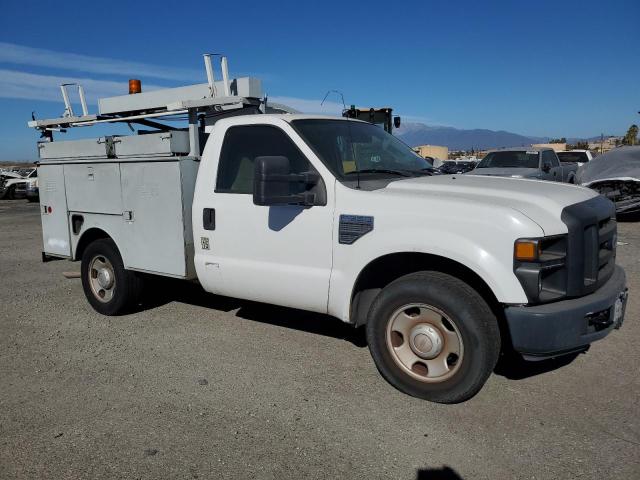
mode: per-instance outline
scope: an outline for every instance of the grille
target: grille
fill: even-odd
[[[562,219],[567,224],[568,230],[567,261],[567,296],[581,296],[595,291],[609,279],[614,272],[617,234],[617,227],[614,215],[616,211],[613,203],[603,197],[599,196],[586,201],[565,208],[562,213]]]
[[[608,218],[598,222],[598,235],[597,258],[597,263],[598,269],[596,278],[596,282],[599,286],[608,280],[612,274],[615,266],[615,262],[617,238],[617,224],[615,218]]]

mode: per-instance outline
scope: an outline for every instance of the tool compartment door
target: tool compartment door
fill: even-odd
[[[123,227],[125,240],[122,245],[125,267],[133,269],[177,277],[187,277],[186,245],[184,231],[183,204],[180,165],[178,161],[162,161],[158,162],[121,162],[121,172],[123,207]]]
[[[43,251],[47,254],[58,256],[71,257],[69,221],[65,186],[64,165],[40,165],[38,169],[40,206],[43,240]]]
[[[69,211],[75,212],[96,213],[115,215],[121,215],[123,211],[120,187],[120,167],[118,163],[108,163],[78,163],[65,165],[66,191]]]

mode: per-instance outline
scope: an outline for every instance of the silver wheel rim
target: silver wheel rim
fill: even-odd
[[[444,381],[452,377],[459,370],[464,354],[464,347],[460,333],[457,327],[450,317],[440,310],[430,305],[419,303],[406,305],[393,313],[387,325],[386,338],[387,347],[395,363],[407,374],[421,382],[436,383]]]
[[[101,255],[95,255],[90,262],[88,272],[90,287],[95,298],[104,303],[109,302],[113,297],[116,284],[114,268],[110,261],[105,257]]]

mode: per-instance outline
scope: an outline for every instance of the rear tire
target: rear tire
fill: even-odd
[[[142,291],[143,283],[141,277],[134,272],[125,269],[121,256],[115,243],[110,239],[100,239],[89,244],[82,255],[81,268],[81,276],[84,293],[92,307],[99,313],[109,316],[113,316],[127,313],[137,303]]]
[[[4,196],[4,198],[10,200],[14,200],[15,198],[15,186],[10,186],[6,192]]]
[[[366,326],[370,352],[378,369],[384,378],[397,389],[412,396],[439,403],[458,403],[473,397],[483,386],[496,365],[500,350],[500,333],[496,318],[483,298],[471,287],[459,279],[440,272],[418,272],[401,277],[384,288],[376,298],[370,309]]]

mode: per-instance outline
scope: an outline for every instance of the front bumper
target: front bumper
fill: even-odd
[[[528,359],[540,359],[556,356],[586,349],[589,344],[606,336],[615,328],[620,328],[624,317],[627,295],[625,271],[620,267],[615,265],[614,272],[608,281],[593,293],[582,297],[534,306],[505,306],[505,313],[514,349]],[[616,320],[616,304],[619,299],[618,314]]]

